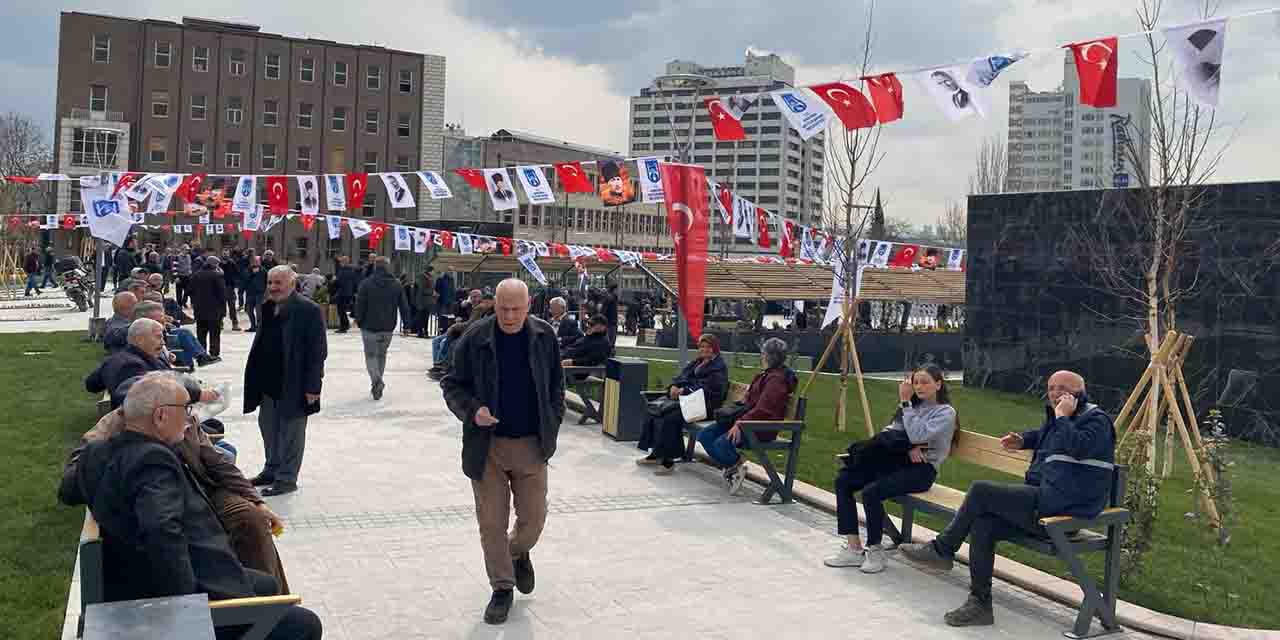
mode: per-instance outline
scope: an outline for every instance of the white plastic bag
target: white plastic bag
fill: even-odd
[[[689,394],[680,396],[679,400],[682,416],[686,423],[690,423],[707,419],[705,396],[703,389],[699,389]]]
[[[218,394],[218,399],[207,402],[200,402],[195,405],[195,411],[199,415],[201,420],[211,418],[225,411],[230,404],[231,383],[224,382],[217,385],[214,389]]]

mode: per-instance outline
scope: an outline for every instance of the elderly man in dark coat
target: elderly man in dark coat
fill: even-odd
[[[220,268],[220,259],[216,256],[208,256],[204,262],[204,266],[189,279],[188,287],[197,329],[196,333],[199,340],[215,361],[220,360],[220,336],[222,328],[222,320],[226,314],[227,292],[224,275]]]

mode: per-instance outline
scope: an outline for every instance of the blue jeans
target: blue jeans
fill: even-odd
[[[47,268],[44,272],[41,287],[48,286],[52,287],[57,285],[52,268]]]
[[[230,443],[229,443],[224,439],[213,443],[213,446],[218,449],[231,464],[235,464],[237,456],[237,449]]]
[[[173,329],[173,334],[177,339],[181,353],[176,354],[178,362],[184,366],[192,366],[196,358],[206,353],[204,349],[196,338],[189,330],[181,328]]]
[[[25,295],[30,296],[32,290],[38,290],[42,288],[39,282],[39,273],[29,273],[27,277]]]
[[[438,365],[442,364],[447,361],[449,351],[450,341],[447,335],[442,334],[433,338],[431,343],[433,360],[433,364]]]
[[[697,439],[712,460],[722,467],[730,467],[737,463],[739,458],[738,447],[727,435],[733,424],[718,424],[704,429],[700,431]],[[745,435],[743,439],[745,444]]]

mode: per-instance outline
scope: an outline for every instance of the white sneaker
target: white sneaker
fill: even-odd
[[[824,565],[836,568],[859,567],[863,565],[865,557],[865,550],[853,550],[844,544],[838,554],[824,559]]]
[[[880,545],[881,549],[886,552],[896,550],[898,545],[890,538],[886,537]]]
[[[740,491],[747,476],[747,466],[745,461],[733,468],[732,476],[729,479],[729,493],[736,496]]]
[[[861,564],[860,569],[863,573],[878,573],[884,571],[886,566],[884,551],[879,545],[873,545],[866,548],[865,556],[865,561]]]

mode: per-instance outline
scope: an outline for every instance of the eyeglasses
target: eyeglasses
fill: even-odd
[[[194,407],[189,404],[184,403],[182,404],[162,404],[157,406],[157,408],[170,407],[180,407],[184,409],[187,416],[193,416]]]

